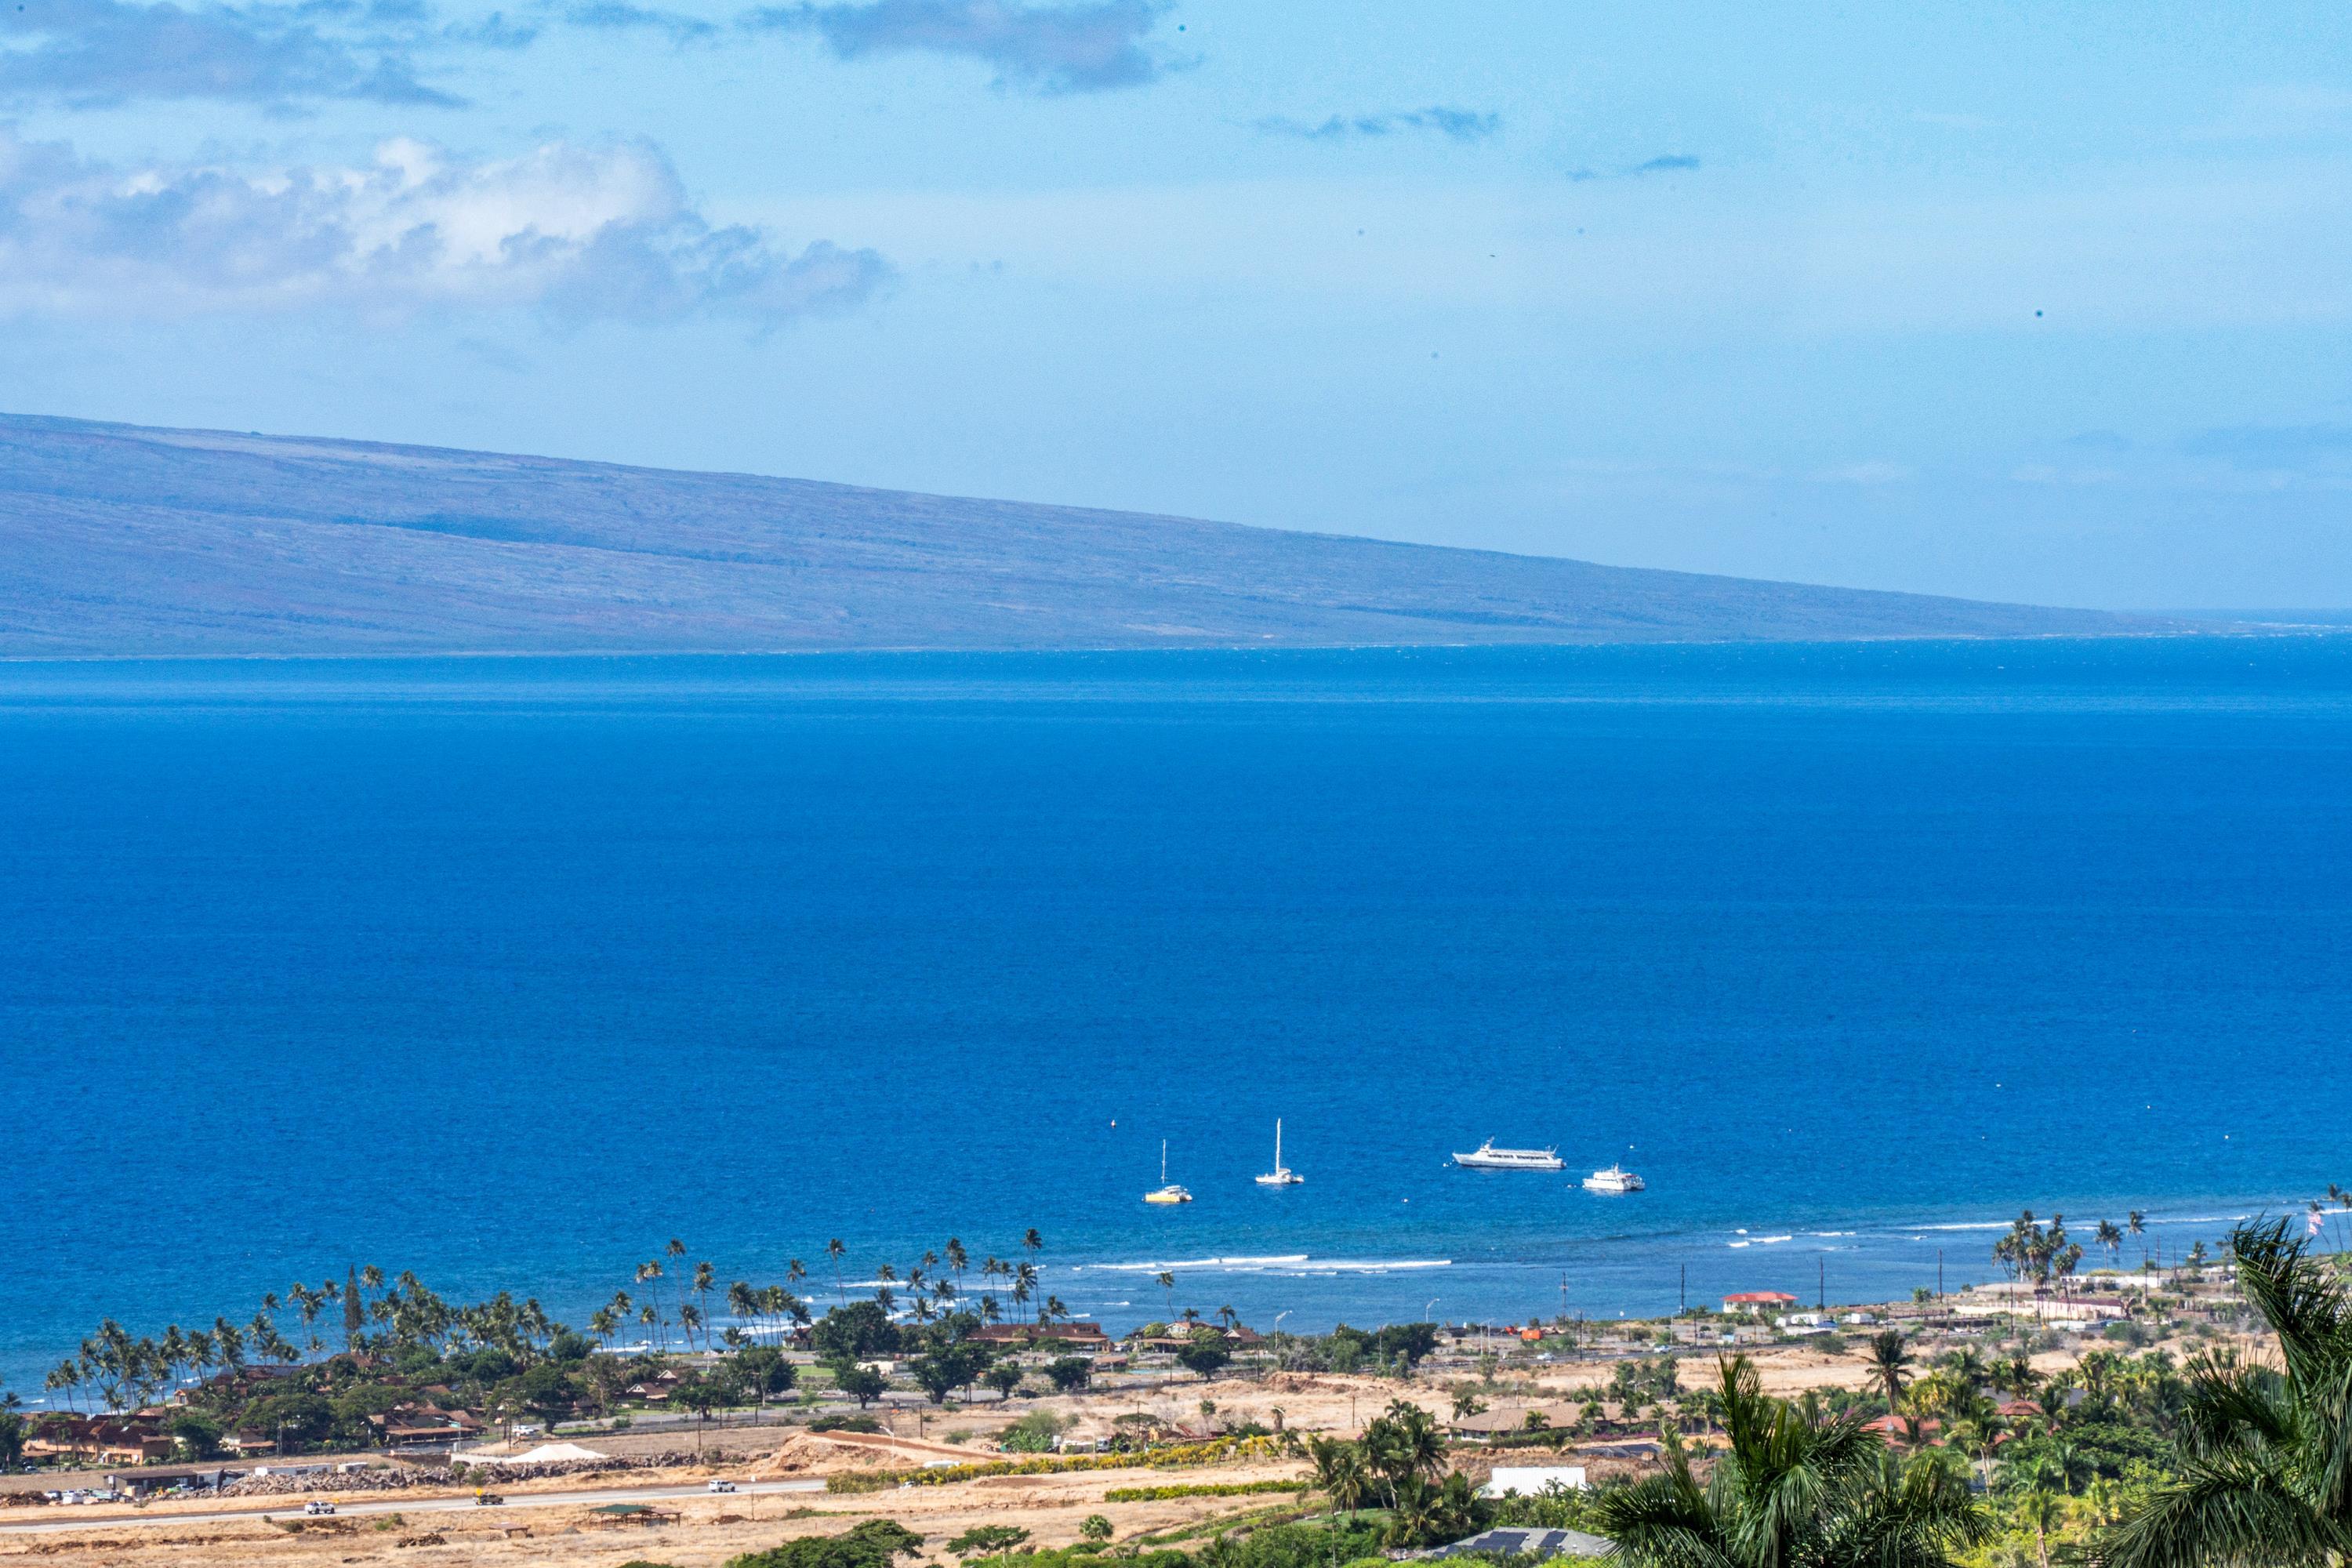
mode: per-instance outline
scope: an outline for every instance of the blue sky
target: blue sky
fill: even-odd
[[[21,412],[428,442],[1143,510],[1687,569],[2116,606],[2352,605],[2352,13],[2335,5],[1581,6],[896,0],[656,8],[621,0],[528,0],[498,12],[428,0],[299,0],[247,5],[9,0],[0,6],[0,407]]]

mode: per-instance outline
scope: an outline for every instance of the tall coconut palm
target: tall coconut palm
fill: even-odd
[[[2119,1254],[2125,1240],[2125,1233],[2110,1221],[2103,1218],[2098,1222],[2095,1232],[2096,1243],[2110,1253],[2111,1264],[2119,1263]]]
[[[1881,1385],[1891,1414],[1900,1414],[1905,1384],[1915,1361],[1906,1337],[1899,1330],[1886,1329],[1871,1335],[1866,1360],[1871,1376]]]
[[[2146,1216],[2144,1211],[2134,1210],[2127,1213],[2126,1223],[2125,1227],[2127,1235],[2133,1237],[2144,1237],[2146,1233]],[[2144,1262],[2147,1261],[2147,1251],[2144,1246]]]
[[[1353,1515],[1373,1487],[1373,1475],[1362,1446],[1344,1439],[1308,1437],[1307,1446],[1317,1489],[1324,1493],[1335,1508]]]
[[[846,1305],[845,1286],[841,1268],[841,1260],[845,1251],[845,1245],[837,1237],[827,1241],[826,1251],[835,1268],[837,1294],[843,1305]]]
[[[2189,1364],[2189,1388],[2181,1414],[2181,1461],[2178,1479],[2159,1488],[2100,1543],[2112,1568],[2297,1568],[2343,1563],[2352,1552],[2352,1297],[2326,1260],[2307,1255],[2304,1240],[2288,1240],[2283,1220],[2240,1226],[2231,1237],[2240,1287],[2278,1340],[2279,1367],[2201,1357]]]
[[[1664,1472],[1596,1496],[1591,1510],[1599,1531],[1615,1541],[1619,1558],[1632,1568],[1942,1568],[1953,1551],[1983,1539],[1986,1524],[1963,1479],[1929,1457],[1900,1462],[1853,1415],[1814,1419],[1790,1403],[1765,1396],[1754,1364],[1742,1356],[1721,1363],[1720,1398],[1728,1446],[1703,1487],[1692,1472],[1689,1451],[1668,1431]]]

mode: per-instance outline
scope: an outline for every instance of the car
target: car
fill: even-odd
[[[737,1483],[731,1480],[721,1479],[714,1479],[708,1483],[708,1491],[711,1493],[735,1493],[738,1489]]]
[[[484,1490],[478,1490],[475,1495],[476,1506],[503,1506],[506,1500],[501,1495]]]
[[[303,1510],[306,1515],[317,1516],[323,1515],[333,1515],[336,1511],[336,1505],[331,1500],[313,1498],[305,1502]]]

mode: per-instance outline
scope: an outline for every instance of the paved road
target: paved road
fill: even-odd
[[[396,1494],[372,1494],[364,1500],[338,1501],[338,1518],[399,1513],[406,1515],[458,1511],[495,1519],[519,1510],[566,1506],[656,1502],[711,1496],[704,1484],[606,1488],[560,1492],[510,1493],[502,1508],[483,1508],[468,1497],[404,1500]],[[301,1517],[302,1498],[297,1497],[270,1507],[193,1512],[153,1509],[131,1514],[91,1512],[79,1507],[52,1505],[38,1522],[0,1524],[0,1535],[84,1533],[119,1527],[258,1521],[266,1518]],[[739,1483],[738,1498],[824,1491],[822,1479]]]

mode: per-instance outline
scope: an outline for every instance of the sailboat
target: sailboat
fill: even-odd
[[[1185,1204],[1193,1201],[1192,1196],[1182,1185],[1167,1182],[1167,1143],[1163,1139],[1161,1152],[1161,1186],[1144,1194],[1143,1202],[1151,1205],[1171,1205]]]
[[[1304,1177],[1282,1163],[1282,1121],[1277,1118],[1274,1165],[1274,1169],[1255,1178],[1257,1184],[1273,1187],[1279,1187],[1303,1184]]]

